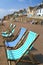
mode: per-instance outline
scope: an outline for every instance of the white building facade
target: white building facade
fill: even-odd
[[[40,3],[36,8],[36,13],[35,14],[39,16],[43,16],[43,3]]]
[[[36,15],[41,16],[43,16],[43,8],[40,8],[36,10]]]

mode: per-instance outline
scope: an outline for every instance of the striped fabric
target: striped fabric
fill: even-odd
[[[21,39],[25,33],[26,32],[26,28],[22,27],[18,36],[15,40],[11,42],[5,41],[5,45],[8,47],[12,47],[16,46],[16,45]]]
[[[10,60],[15,60],[20,59],[23,55],[28,49],[29,47],[29,50],[33,47],[31,46],[33,42],[36,38],[38,35],[37,33],[30,31],[25,42],[24,43],[21,47],[15,50],[7,50],[7,58]]]

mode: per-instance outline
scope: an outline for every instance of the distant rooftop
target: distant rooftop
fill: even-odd
[[[42,2],[36,6],[32,7],[31,6],[29,7],[31,10],[35,10],[41,8],[43,8],[43,2]]]
[[[43,2],[41,2],[41,3],[36,6],[38,7],[42,7],[43,9]]]

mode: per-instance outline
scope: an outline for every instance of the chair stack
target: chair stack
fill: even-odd
[[[20,32],[17,38],[13,41],[8,41],[10,42],[6,41],[5,42],[5,47],[6,45],[5,49],[6,53],[7,60],[8,60],[10,65],[11,65],[11,61],[17,61],[15,62],[16,64],[20,61],[27,62],[32,62],[30,63],[37,64],[38,63],[35,58],[32,58],[35,56],[31,55],[30,50],[31,50],[33,46],[33,42],[35,41],[38,36],[38,34],[32,31],[29,31],[28,34],[28,36],[27,33],[26,34],[27,30],[27,29],[23,27],[20,29]],[[27,60],[29,61],[25,60],[22,60],[23,57],[27,55],[28,52],[29,56],[29,57],[31,61]],[[22,42],[23,40],[26,36],[27,35],[27,38],[26,41],[22,44],[21,40]],[[6,49],[6,47],[12,48],[9,50],[10,49]],[[16,46],[17,49],[13,49],[13,46],[15,48]],[[19,44],[21,44],[23,45],[19,47]],[[18,46],[19,48],[17,48]]]

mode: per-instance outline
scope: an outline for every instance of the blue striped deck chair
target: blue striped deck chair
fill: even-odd
[[[3,34],[7,34],[9,32],[7,31],[3,32],[1,33]],[[13,24],[12,26],[12,22],[10,25],[10,28],[12,28]]]
[[[15,25],[14,25],[11,31],[11,32],[8,33],[8,31],[4,32],[2,32],[2,36],[4,37],[8,37],[12,36],[15,30]]]
[[[33,46],[33,42],[35,41],[38,36],[38,34],[34,32],[30,31],[28,35],[26,40],[22,46],[15,50],[14,49],[12,50],[6,50],[6,55],[9,62],[10,64],[10,61],[13,61],[11,60],[16,61],[16,65],[19,61],[30,62],[34,63],[33,64],[37,63],[33,58],[31,54],[30,53],[30,52],[29,53],[29,57],[31,61],[27,60],[29,61],[21,60],[22,56],[23,58],[24,56],[27,52],[28,51],[29,51],[31,50]]]
[[[5,45],[8,47],[15,47],[20,41],[26,32],[27,29],[23,27],[20,29],[20,31],[18,37],[13,41],[10,42],[6,41],[5,40]]]
[[[10,24],[10,28],[13,29],[17,26],[15,25]],[[8,33],[8,29],[7,31],[1,33],[3,34],[7,34]]]
[[[14,28],[10,33],[6,34],[7,33],[2,34],[3,37],[10,37],[12,34],[13,36],[13,34],[15,30]]]

